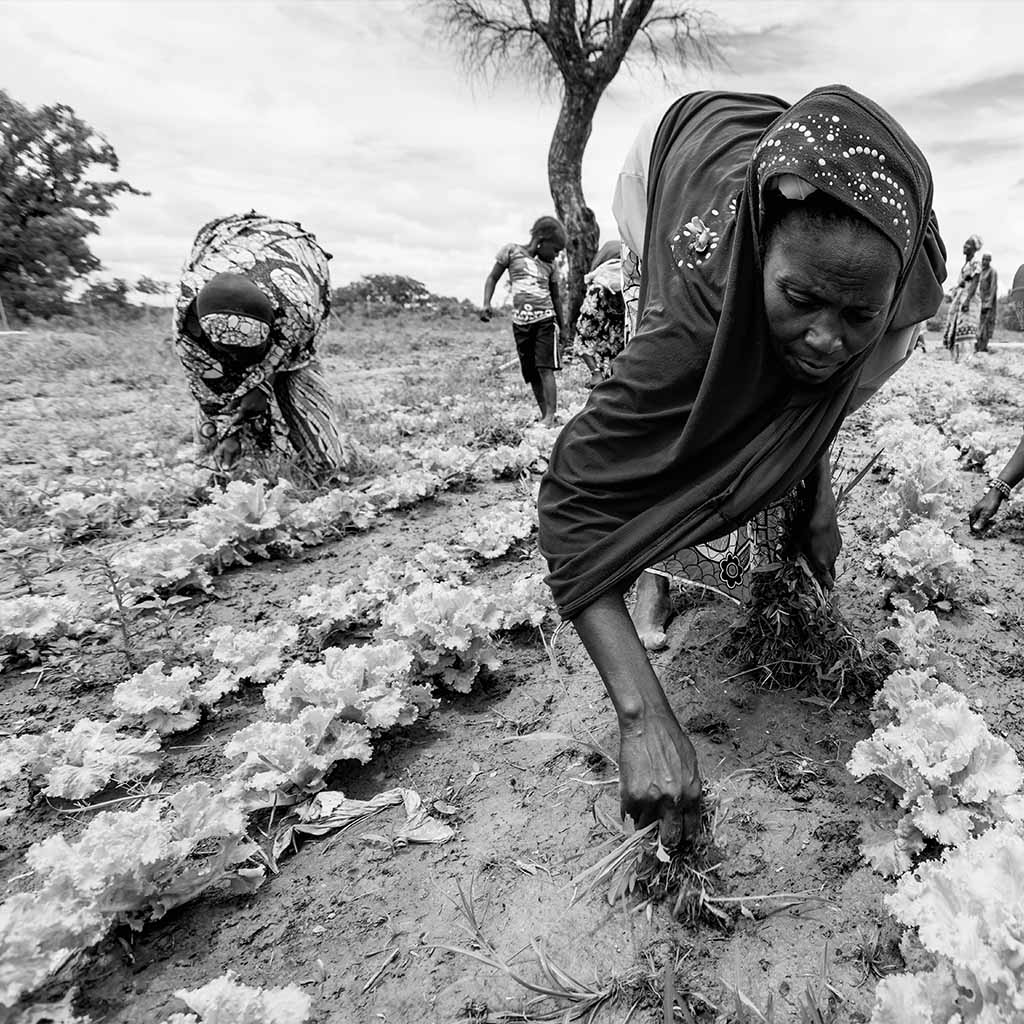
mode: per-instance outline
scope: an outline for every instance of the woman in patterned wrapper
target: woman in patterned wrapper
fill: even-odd
[[[617,358],[613,375],[593,389],[585,409],[566,425],[554,448],[539,494],[540,544],[550,569],[548,580],[562,617],[572,621],[607,688],[618,718],[621,809],[641,826],[659,820],[662,841],[672,846],[697,829],[701,784],[694,747],[680,728],[642,641],[662,632],[668,614],[667,575],[733,596],[745,593],[755,563],[801,555],[824,586],[832,586],[840,544],[828,453],[845,416],[873,393],[909,357],[921,325],[940,305],[946,258],[932,211],[932,179],[926,160],[906,133],[882,108],[842,85],[817,89],[793,106],[771,96],[709,92],[685,96],[668,109],[651,141],[638,211],[648,228],[618,219],[622,240],[642,238],[639,313],[635,334]],[[638,600],[631,619],[623,595],[639,578]]]
[[[336,412],[317,355],[317,342],[327,323],[330,305],[329,256],[301,225],[251,213],[214,220],[200,229],[182,275],[174,313],[174,342],[197,406],[195,434],[199,462],[212,459],[217,469],[230,470],[244,455],[267,453],[274,445],[275,433],[284,433],[304,470],[312,477],[326,483],[350,470],[356,449],[339,431]]]
[[[598,251],[585,278],[586,290],[574,331],[573,351],[591,372],[590,386],[594,386],[611,375],[611,363],[624,347],[625,308],[622,292],[622,280],[621,241],[614,239],[603,244]]]
[[[963,250],[965,261],[959,273],[957,284],[953,291],[944,331],[944,346],[951,354],[954,361],[958,361],[964,354],[966,362],[970,360],[977,346],[981,313],[981,298],[979,291],[982,267],[977,257],[983,243],[979,235],[973,234],[964,241]]]

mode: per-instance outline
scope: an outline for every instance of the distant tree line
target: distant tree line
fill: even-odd
[[[371,274],[334,289],[332,295],[332,308],[339,314],[361,313],[370,316],[381,316],[392,315],[402,310],[424,310],[448,315],[475,314],[475,306],[468,300],[434,294],[421,282],[409,276],[389,274]]]

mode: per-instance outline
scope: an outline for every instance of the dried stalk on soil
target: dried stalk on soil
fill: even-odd
[[[134,620],[123,590],[123,580],[115,569],[110,559],[104,555],[100,554],[94,557],[95,570],[114,602],[114,620],[122,642],[122,650],[130,672],[138,672],[141,666],[132,629]]]
[[[642,979],[640,969],[623,978],[614,978],[605,983],[590,983],[579,980],[551,959],[536,940],[529,943],[540,969],[539,980],[533,980],[522,973],[522,965],[513,963],[523,950],[506,960],[486,937],[476,913],[472,880],[467,893],[459,883],[456,906],[465,922],[462,926],[476,947],[471,949],[441,944],[431,947],[468,957],[502,973],[518,985],[535,995],[519,1010],[486,1011],[486,1015],[476,1015],[472,1018],[482,1024],[497,1024],[501,1022],[569,1022],[580,1021],[591,1024],[602,1007],[615,1000],[633,997]]]
[[[856,470],[844,468],[842,464],[844,450],[840,450],[833,460],[832,469],[832,479],[837,513],[841,512],[848,502],[853,491],[861,481],[875,466],[885,449],[881,447],[863,466]]]

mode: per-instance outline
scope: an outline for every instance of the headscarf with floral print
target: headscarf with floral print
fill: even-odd
[[[764,307],[761,254],[766,192],[779,186],[818,189],[849,207],[890,240],[900,257],[900,271],[887,323],[892,331],[927,319],[941,304],[946,255],[932,214],[932,179],[926,160],[900,125],[878,105],[842,85],[817,89],[792,107],[772,96],[708,92],[683,97],[665,115],[654,142],[648,177],[648,214],[637,334],[616,361],[616,374],[593,390],[586,408],[561,432],[540,490],[540,544],[551,568],[548,580],[562,615],[570,618],[606,591],[625,587],[648,566],[680,549],[722,537],[780,498],[804,479],[835,438],[871,347],[819,385],[799,385],[788,376],[771,344]]]

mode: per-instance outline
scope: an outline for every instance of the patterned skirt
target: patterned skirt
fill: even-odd
[[[681,550],[647,570],[679,584],[713,592],[738,604],[749,603],[755,571],[783,561],[792,556],[794,526],[804,507],[805,498],[801,487],[797,487],[781,500],[754,516],[752,520],[721,539]]]
[[[607,378],[611,375],[611,361],[622,351],[624,343],[624,306],[621,294],[614,292],[599,284],[593,283],[588,286],[576,325],[573,347],[574,354],[578,356],[587,355],[594,359],[603,376]]]
[[[980,316],[980,300],[976,292],[965,311],[961,309],[966,289],[958,288],[953,295],[944,332],[944,344],[947,349],[951,349],[957,344],[973,344],[978,336]]]

